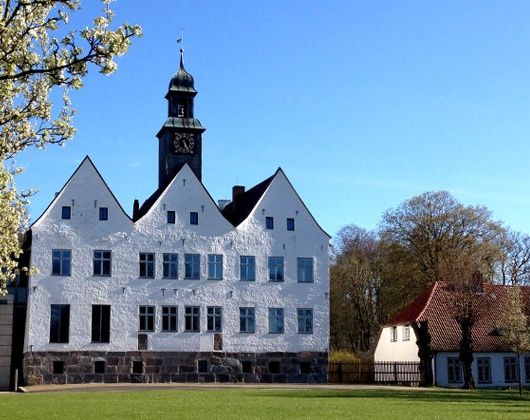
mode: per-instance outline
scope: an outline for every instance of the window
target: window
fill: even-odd
[[[491,359],[488,357],[477,357],[477,361],[478,383],[492,383],[491,372]]]
[[[294,231],[295,229],[295,222],[294,218],[287,218],[286,221],[286,226],[288,231]]]
[[[297,258],[297,276],[298,282],[306,282],[308,283],[313,282],[313,258]]]
[[[94,250],[93,257],[93,276],[111,276],[111,250]]]
[[[62,206],[62,219],[67,220],[71,219],[71,207],[69,206]]]
[[[198,225],[198,213],[196,212],[190,212],[190,225]]]
[[[408,325],[404,326],[403,327],[403,341],[410,341],[410,326]]]
[[[211,331],[218,332],[222,331],[222,307],[207,307],[207,331]]]
[[[240,307],[240,332],[247,333],[255,333],[255,307]]]
[[[144,361],[133,361],[132,368],[132,373],[135,374],[143,374],[144,369],[143,362]]]
[[[297,311],[298,333],[303,334],[313,334],[313,309],[307,308],[298,308]]]
[[[255,281],[255,256],[240,256],[240,279],[244,281]]]
[[[252,373],[252,362],[250,361],[241,361],[242,368],[242,372],[245,373]]]
[[[518,380],[517,362],[517,358],[515,357],[505,357],[503,358],[504,366],[504,372],[505,382],[517,382]]]
[[[139,271],[140,269],[139,278],[154,278],[155,274],[155,268],[154,261],[155,255],[152,253],[139,253]]]
[[[176,220],[176,216],[175,211],[167,211],[167,223],[170,224],[175,224]]]
[[[70,309],[70,305],[57,304],[59,305],[51,305],[50,332],[50,343],[69,343],[69,331]]]
[[[178,319],[177,314],[177,306],[162,306],[162,331],[167,332],[175,332],[178,330],[177,323]]]
[[[197,367],[198,373],[207,373],[208,371],[208,361],[206,360],[198,360]]]
[[[185,331],[190,332],[200,332],[200,307],[196,306],[186,306],[185,309]]]
[[[274,221],[273,217],[266,217],[265,221],[265,225],[266,229],[274,229]]]
[[[52,275],[65,276],[71,276],[71,250],[67,250],[53,249],[52,252]]]
[[[276,374],[281,372],[280,362],[278,361],[270,361],[268,365],[268,369],[269,373],[273,373]]]
[[[461,363],[458,357],[447,357],[448,383],[462,383],[462,374]]]
[[[53,360],[52,365],[53,374],[64,374],[64,362],[62,361],[54,361]]]
[[[276,334],[280,334],[284,333],[284,312],[283,308],[269,308],[268,311],[269,319],[268,317],[269,325],[269,333]]]
[[[163,253],[163,278],[176,279],[178,278],[178,254],[174,253]]]
[[[275,282],[284,282],[284,261],[283,257],[268,257],[269,271],[269,280]]]
[[[139,306],[139,331],[143,331],[147,332],[150,331],[154,331],[155,310],[155,306]]]
[[[108,220],[108,208],[106,207],[100,207],[99,210],[99,220],[106,221]]]
[[[94,373],[99,374],[104,374],[106,369],[106,365],[105,361],[94,361]]]
[[[110,343],[110,305],[92,305],[92,336],[91,341],[93,342]]]
[[[392,326],[390,330],[390,341],[393,342],[397,342],[397,328],[396,326]]]
[[[200,254],[185,254],[185,279],[200,279]]]
[[[208,254],[208,279],[218,280],[222,279],[223,275],[223,255],[215,254]]]

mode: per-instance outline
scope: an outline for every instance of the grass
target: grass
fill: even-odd
[[[185,390],[176,389],[151,391],[71,392],[12,394],[0,395],[0,418],[11,419],[172,419],[180,418],[193,419],[333,419],[355,418],[384,419],[530,419],[530,402],[526,396],[520,397],[516,392],[500,391],[475,391],[469,392],[442,390],[417,391],[413,390],[310,390],[232,389],[211,389]]]

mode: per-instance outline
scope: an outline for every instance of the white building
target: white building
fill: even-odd
[[[217,205],[202,184],[202,125],[193,116],[193,101],[196,94],[193,79],[184,69],[181,56],[180,68],[171,80],[167,97],[169,104],[168,119],[159,133],[159,189],[140,207],[136,201],[132,220],[123,210],[90,159],[86,158],[29,231],[31,263],[40,272],[30,277],[24,352],[24,376],[27,384],[58,383],[151,381],[234,382],[326,382],[329,335],[329,311],[328,236],[316,222],[280,168],[269,178],[247,191],[241,186],[234,187],[232,200]]]

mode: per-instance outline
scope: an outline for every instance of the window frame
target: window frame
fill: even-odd
[[[139,252],[139,278],[151,279],[155,278],[155,253],[145,252]]]
[[[212,332],[222,332],[222,306],[207,306],[207,331]]]
[[[162,332],[178,332],[178,306],[174,305],[162,305]]]
[[[71,276],[71,269],[72,253],[71,249],[52,249],[52,276]]]
[[[390,342],[396,342],[398,341],[398,337],[397,326],[393,326],[391,327],[390,328]]]
[[[110,343],[111,312],[111,305],[92,305],[92,315],[91,338],[91,342],[96,343]]]
[[[191,332],[196,333],[200,332],[200,306],[185,306],[185,323],[184,332]]]
[[[240,326],[239,333],[245,333],[252,334],[256,332],[255,313],[255,307],[240,307],[239,309],[240,315],[239,313]]]
[[[109,214],[108,207],[99,207],[99,220],[102,221],[108,221],[109,219]]]
[[[314,283],[314,259],[311,257],[297,257],[297,283]]]
[[[513,383],[518,382],[518,375],[517,356],[508,356],[503,357],[503,361],[504,383]]]
[[[461,384],[463,381],[462,364],[459,357],[447,357],[447,379],[448,383],[453,384]]]
[[[70,304],[50,304],[50,317],[49,340],[50,343],[60,343],[64,344],[69,343],[70,315]]]
[[[295,231],[295,219],[293,218],[287,218],[286,221],[286,227],[287,231]]]
[[[297,308],[297,321],[298,329],[297,327],[298,334],[313,334],[313,308]]]
[[[155,305],[139,305],[139,317],[138,332],[155,332]]]
[[[93,250],[93,277],[111,277],[112,267],[112,254],[111,250]]]
[[[200,254],[184,254],[185,262],[185,274],[184,278],[190,280],[200,280]]]
[[[272,256],[268,258],[268,278],[269,282],[284,282],[284,277],[285,273],[284,266],[284,256]]]
[[[190,225],[198,225],[199,223],[199,213],[197,212],[190,212]]]
[[[223,254],[208,254],[208,280],[223,280]]]
[[[244,255],[240,257],[240,281],[255,281],[256,277],[256,269],[255,256],[250,256]]]
[[[266,216],[265,219],[265,228],[268,230],[273,230],[274,228],[274,217],[268,216]]]
[[[70,220],[71,218],[71,206],[62,206],[61,213],[61,219],[64,220]]]
[[[285,332],[284,323],[284,308],[268,308],[268,334],[282,334]]]
[[[168,210],[166,214],[167,219],[166,219],[168,224],[175,224],[176,222],[176,212],[172,210]]]
[[[165,279],[178,279],[178,253],[163,253],[163,264],[162,277]]]

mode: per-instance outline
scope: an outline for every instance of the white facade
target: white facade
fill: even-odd
[[[30,277],[25,352],[68,352],[79,351],[130,352],[139,350],[139,334],[147,334],[147,350],[154,352],[214,352],[214,334],[222,334],[222,352],[328,352],[329,312],[328,236],[317,224],[281,170],[277,172],[248,217],[236,227],[227,221],[191,169],[186,164],[142,218],[134,222],[125,213],[91,162],[87,157],[44,213],[32,226],[31,263],[40,272]],[[51,335],[51,309],[53,305],[69,305],[69,334],[67,342],[52,342]],[[106,342],[92,341],[93,322],[92,305],[110,305],[110,339]],[[53,275],[52,250],[66,250],[71,252],[70,275]],[[111,276],[94,275],[94,251],[111,251]],[[178,254],[178,279],[163,278],[163,257],[165,253]],[[177,331],[163,332],[162,306],[177,306]],[[185,279],[185,254],[197,254],[200,259],[200,279]],[[255,281],[240,280],[240,256],[255,256]],[[242,307],[255,308],[255,332],[240,332],[240,311]],[[283,257],[284,280],[279,282],[269,280],[268,257]],[[222,331],[207,331],[207,307],[222,307]],[[139,306],[154,306],[154,328],[150,331],[140,331]],[[283,308],[283,333],[269,333],[269,308]],[[154,278],[140,278],[140,253],[154,254]],[[199,307],[200,327],[198,332],[186,331],[185,307]],[[298,282],[298,258],[312,259],[312,282]],[[312,332],[299,332],[297,309],[312,309]],[[220,279],[209,279],[209,255],[222,256],[222,275]],[[108,209],[108,220],[99,220],[101,207]],[[273,217],[274,229],[266,229],[265,217]],[[294,219],[294,230],[286,230],[286,218]],[[198,215],[198,225],[189,224],[192,211]],[[168,223],[168,212],[175,212],[175,223]],[[70,218],[63,218],[63,207],[70,208]]]
[[[418,349],[416,342],[417,340],[414,330],[410,325],[397,325],[393,326],[387,326],[383,328],[374,353],[374,362],[419,362]]]

